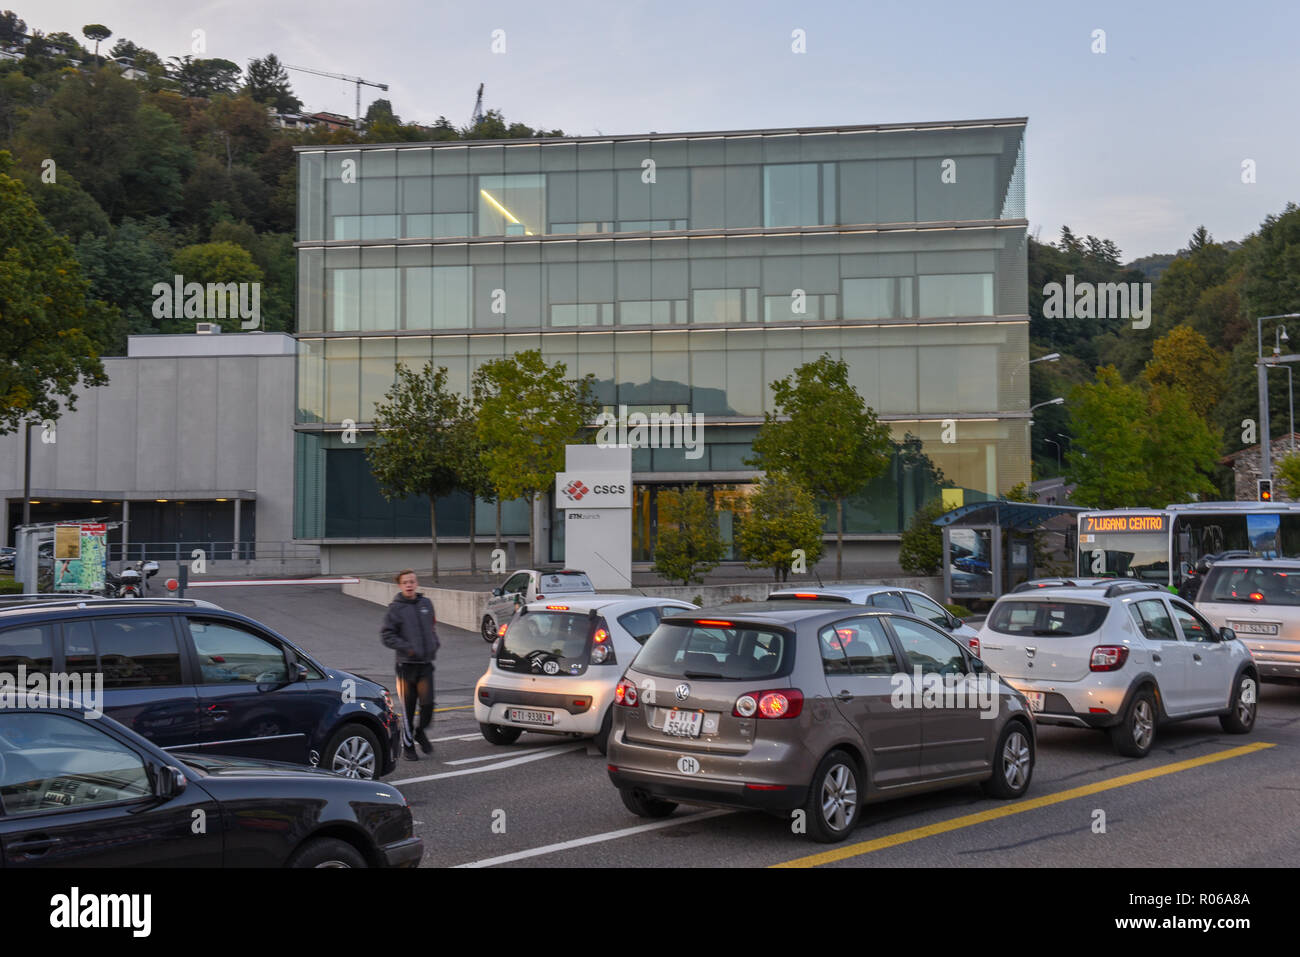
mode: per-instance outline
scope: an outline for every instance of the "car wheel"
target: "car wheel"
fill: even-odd
[[[1035,758],[1032,734],[1018,721],[1008,721],[1000,736],[994,752],[993,771],[991,778],[983,783],[983,789],[991,796],[1004,799],[1018,798],[1027,791],[1032,775]]]
[[[1249,733],[1253,728],[1256,718],[1258,703],[1258,681],[1253,674],[1246,672],[1239,676],[1230,706],[1229,712],[1220,716],[1219,720],[1224,731],[1236,734]]]
[[[380,746],[376,736],[368,727],[355,723],[350,723],[337,731],[327,744],[321,765],[325,769],[347,777],[362,779],[375,779],[379,764]]]
[[[611,704],[607,709],[599,731],[595,737],[594,742],[596,747],[602,755],[607,754],[608,742],[612,729],[613,706]]]
[[[1154,743],[1157,721],[1157,708],[1154,695],[1148,687],[1136,692],[1122,721],[1108,730],[1112,745],[1121,756],[1138,758],[1145,757],[1150,751]]]
[[[483,736],[489,743],[496,745],[508,745],[514,743],[522,733],[522,729],[495,725],[480,722],[480,729]]]
[[[676,803],[655,798],[628,788],[620,788],[620,795],[625,806],[633,813],[640,817],[651,818],[663,818],[671,815],[678,805]]]
[[[310,841],[298,850],[289,860],[286,866],[293,868],[367,868],[368,864],[363,856],[356,848],[344,841],[333,838],[321,838]]]
[[[490,615],[485,615],[482,620],[481,625],[481,634],[484,640],[488,642],[494,642],[498,636],[496,629],[496,625],[493,619]]]
[[[840,842],[849,836],[857,822],[861,810],[860,775],[856,762],[843,750],[833,750],[823,758],[814,775],[805,808],[808,837],[820,843]]]

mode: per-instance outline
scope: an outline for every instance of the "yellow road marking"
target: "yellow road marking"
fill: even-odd
[[[474,707],[471,703],[470,705],[442,707],[433,709],[435,713],[453,710],[461,710]]]
[[[1258,742],[1200,757],[1168,764],[980,812],[807,856],[771,866],[781,868],[812,867],[838,861],[995,820],[1190,769],[1257,752],[1275,746],[1271,743]]]

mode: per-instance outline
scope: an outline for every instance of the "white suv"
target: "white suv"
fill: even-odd
[[[1037,723],[1108,730],[1114,748],[1124,756],[1143,757],[1151,750],[1159,722],[1218,715],[1225,732],[1249,733],[1255,724],[1260,676],[1248,650],[1230,629],[1216,629],[1185,601],[1150,584],[1119,582],[1091,587],[1043,588],[1001,597],[990,612],[979,635],[982,659],[1027,698]]]

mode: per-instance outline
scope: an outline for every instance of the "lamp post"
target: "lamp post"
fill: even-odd
[[[1030,365],[1039,362],[1053,362],[1057,361],[1061,358],[1060,354],[1053,352],[1037,358],[1027,360],[1019,364],[1012,372],[1010,376],[1011,383],[1014,388],[1014,376]]]
[[[1268,364],[1265,363],[1262,348],[1262,323],[1265,319],[1276,320],[1292,318],[1300,320],[1300,312],[1257,317],[1257,334],[1258,344],[1257,375],[1261,439],[1261,468],[1260,477],[1272,481],[1271,432],[1269,421],[1269,411],[1267,377]],[[1275,345],[1275,355],[1280,354],[1280,345]],[[1276,336],[1275,343],[1280,343],[1281,333]]]
[[[1044,437],[1044,441],[1054,445],[1056,447],[1058,463],[1058,476],[1061,471],[1061,444],[1052,439]]]

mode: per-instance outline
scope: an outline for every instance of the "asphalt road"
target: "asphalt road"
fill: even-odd
[[[1041,727],[1034,779],[1027,797],[1017,803],[988,799],[976,786],[869,806],[854,836],[841,845],[818,845],[793,834],[789,822],[763,814],[682,807],[664,821],[648,822],[628,813],[606,776],[604,759],[587,742],[526,733],[514,746],[494,747],[481,738],[469,707],[473,688],[486,663],[486,645],[475,633],[441,626],[436,685],[438,711],[431,732],[435,754],[402,763],[388,779],[409,798],[425,848],[424,866],[591,867],[816,865],[826,867],[1086,866],[1091,867],[1293,867],[1300,862],[1300,702],[1300,688],[1265,684],[1255,731],[1245,736],[1224,734],[1215,718],[1161,727],[1154,751],[1142,761],[1118,757],[1101,733]],[[335,585],[214,589],[201,596],[258,619],[302,645],[325,664],[378,678],[391,687],[392,655],[377,639],[383,608],[342,595]]]

